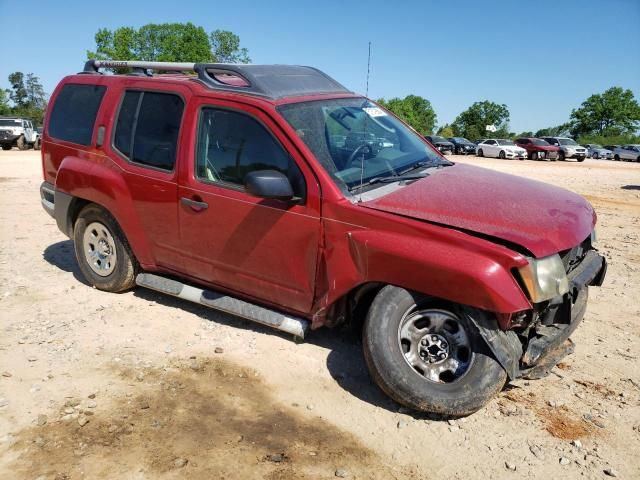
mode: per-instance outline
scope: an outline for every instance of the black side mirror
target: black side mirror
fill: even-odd
[[[246,192],[254,196],[263,198],[285,200],[291,200],[294,195],[291,183],[287,177],[279,171],[273,170],[258,170],[247,173],[244,179]]]

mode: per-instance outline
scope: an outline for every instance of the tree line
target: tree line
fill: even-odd
[[[510,112],[506,105],[486,100],[473,103],[469,108],[459,114],[452,123],[437,127],[437,116],[431,104],[427,99],[414,95],[409,95],[405,98],[379,99],[378,103],[396,114],[424,136],[435,132],[444,137],[460,136],[472,140],[490,137],[503,138],[558,136],[570,136],[582,143],[619,144],[640,142],[638,131],[640,127],[640,107],[631,90],[618,87],[612,87],[602,93],[592,95],[583,102],[579,108],[572,110],[568,121],[560,125],[541,129],[537,131],[510,132],[509,127]],[[487,126],[494,126],[496,131],[486,131]]]
[[[584,143],[628,143],[640,141],[637,135],[640,124],[640,107],[631,90],[614,86],[602,93],[592,95],[584,101],[580,107],[572,111],[567,123],[538,130],[518,133],[509,131],[510,112],[507,105],[485,100],[476,102],[459,114],[451,124],[437,125],[437,116],[429,100],[417,95],[409,95],[403,98],[379,99],[379,103],[400,117],[421,134],[426,135],[434,132],[446,137],[459,136],[474,140],[487,137],[512,138],[522,136],[571,136]],[[106,60],[138,60],[178,62],[250,63],[249,51],[240,45],[240,37],[232,32],[218,29],[211,32],[191,23],[146,24],[140,28],[122,27],[113,30],[99,29],[95,35],[95,50],[87,50],[87,58]],[[0,115],[12,115],[30,117],[41,126],[47,102],[47,97],[38,77],[32,73],[13,72],[8,78],[10,89],[0,89]],[[495,127],[495,132],[485,130],[488,125]]]

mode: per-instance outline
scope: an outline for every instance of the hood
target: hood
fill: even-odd
[[[596,216],[592,207],[584,198],[566,190],[543,183],[470,165],[456,164],[437,171],[427,177],[400,188],[382,197],[363,203],[366,207],[492,236],[523,247],[537,257],[544,257],[574,247],[589,236],[595,224]]]
[[[532,150],[541,151],[559,151],[560,149],[559,147],[550,145],[547,146],[543,145],[536,145],[532,144],[531,147]]]

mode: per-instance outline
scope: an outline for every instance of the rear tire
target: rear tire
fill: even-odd
[[[618,154],[615,154],[614,156],[614,160],[616,161],[620,161],[620,158]]]
[[[16,141],[16,145],[19,150],[23,151],[28,149],[29,147],[28,143],[26,142],[25,137],[21,135]]]
[[[454,416],[461,416],[473,413],[482,407],[504,387],[507,377],[506,372],[494,358],[470,318],[487,315],[482,311],[433,299],[393,286],[386,286],[376,296],[368,312],[363,332],[363,347],[365,359],[372,377],[378,386],[396,402],[416,410]],[[406,335],[410,335],[416,340],[407,347]]]
[[[477,156],[479,157],[483,157],[484,156],[483,154],[483,150],[481,149],[480,148],[477,152]]]
[[[560,151],[558,155],[558,160],[563,161],[565,161],[565,153],[562,151]]]
[[[74,227],[74,246],[77,260],[81,271],[89,283],[98,289],[111,292],[120,292],[135,287],[135,279],[138,269],[138,265],[127,241],[119,225],[110,213],[97,205],[89,204],[80,213]]]
[[[34,150],[38,151],[39,150],[41,149],[41,139],[39,138],[37,138],[34,143],[33,146]]]
[[[599,158],[599,154],[596,152],[594,152],[591,157],[592,157],[592,158],[597,160]]]

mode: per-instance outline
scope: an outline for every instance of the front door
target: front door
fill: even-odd
[[[179,181],[179,218],[181,245],[186,273],[204,282],[290,310],[305,313],[310,310],[313,298],[320,229],[319,188],[313,174],[275,123],[265,113],[251,107],[244,107],[240,110],[221,101],[215,104],[204,102],[191,104],[188,114],[193,116],[193,154],[185,158]],[[243,186],[244,176],[252,170],[276,169],[289,177],[296,197],[294,202],[257,198],[245,192]]]

